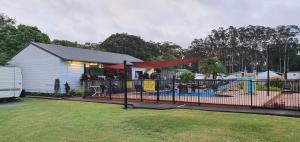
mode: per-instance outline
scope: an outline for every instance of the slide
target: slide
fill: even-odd
[[[230,82],[219,86],[217,90],[216,91],[217,94],[220,94],[222,92],[231,90],[239,88],[240,82],[238,81],[230,81]]]

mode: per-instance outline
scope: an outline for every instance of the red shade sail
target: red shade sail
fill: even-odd
[[[195,57],[191,58],[187,58],[179,60],[175,60],[159,61],[142,62],[139,62],[133,63],[135,67],[146,68],[160,68],[173,67],[173,66],[186,64],[193,63],[201,61],[206,60],[211,57]]]
[[[125,69],[124,68],[124,64],[117,64],[113,65],[104,65],[104,68],[107,69],[121,70]]]
[[[134,65],[134,67],[147,68],[163,68],[172,67],[177,65],[181,65],[185,64],[194,63],[201,61],[207,60],[207,59],[211,57],[195,57],[191,58],[187,58],[179,60],[175,60],[159,61],[140,62],[138,62],[133,63]],[[109,69],[122,70],[124,69],[124,65],[122,64],[117,64],[113,65],[105,65],[104,68]]]

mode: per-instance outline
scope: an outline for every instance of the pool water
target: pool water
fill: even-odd
[[[208,90],[206,91],[200,91],[198,95],[198,93],[196,90],[196,92],[188,93],[179,93],[181,94],[177,93],[179,92],[175,93],[175,96],[197,96],[199,95],[200,97],[217,97],[214,92],[213,90]],[[172,92],[162,92],[161,91],[160,96],[171,96],[173,95]]]

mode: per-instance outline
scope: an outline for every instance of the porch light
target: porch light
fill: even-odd
[[[82,66],[82,62],[74,61],[70,61],[69,64],[70,68],[74,69],[79,68],[83,67]]]
[[[82,63],[77,61],[69,61],[69,64],[72,66],[78,66],[82,65]]]

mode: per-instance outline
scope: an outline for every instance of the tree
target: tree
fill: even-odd
[[[206,78],[212,75],[213,79],[216,79],[218,75],[218,74],[222,73],[226,73],[226,69],[223,64],[219,61],[215,59],[211,58],[212,59],[209,59],[201,63],[200,62],[200,67],[199,69],[201,73],[205,74]]]
[[[290,69],[299,70],[300,68],[295,68],[290,65],[294,65],[298,64],[297,45],[298,43],[297,36],[299,36],[299,28],[293,25],[279,26],[275,28],[260,26],[256,26],[248,25],[250,26],[236,28],[232,26],[228,27],[227,29],[221,28],[212,31],[208,36],[204,38],[196,39],[192,41],[191,45],[185,53],[186,56],[203,56],[212,55],[217,56],[220,61],[221,61],[230,72],[242,71],[245,67],[249,70],[253,70],[262,71],[266,69],[266,62],[267,58],[266,49],[267,45],[270,46],[270,52],[271,58],[270,65],[272,69],[278,71],[282,71],[284,67],[284,63],[290,66]],[[283,63],[281,62],[286,61]]]
[[[161,55],[156,57],[149,58],[148,60],[153,61],[161,61],[170,60],[174,60],[178,59],[175,55],[169,54],[163,54],[165,55]]]
[[[188,83],[193,81],[195,77],[193,73],[189,71],[184,71],[186,72],[182,72],[179,76],[180,80],[184,83]]]
[[[86,49],[90,49],[103,51],[105,50],[101,47],[101,43],[90,43],[88,42],[84,44],[79,44],[79,43],[66,40],[64,40],[54,39],[51,43],[58,45],[66,46],[70,47],[74,47]]]
[[[146,61],[153,60],[162,60],[172,58],[174,57],[177,58],[181,57],[181,53],[182,49],[180,46],[170,42],[158,43],[151,41],[148,42],[139,37],[134,35],[130,35],[126,33],[117,33],[112,35],[105,40],[101,43],[101,47],[106,51],[119,53],[131,55]],[[173,56],[166,56],[166,54],[169,54]]]
[[[164,43],[159,43],[158,45],[159,49],[159,53],[160,53],[162,57],[163,55],[163,60],[167,60],[178,59],[182,57],[182,51],[183,53],[182,47],[181,47],[178,45],[174,43],[170,42],[162,42]]]
[[[0,28],[7,26],[13,26],[15,24],[15,20],[11,18],[10,18],[2,13],[0,13]]]
[[[54,39],[52,42],[53,44],[65,46],[72,47],[78,47],[78,49],[81,45],[76,42],[74,42],[66,40],[62,40]]]
[[[148,48],[145,41],[139,37],[138,36],[130,35],[129,35],[125,33],[120,34],[118,33],[112,35],[105,40],[103,42],[101,45],[106,51],[113,52],[117,53],[128,54],[141,59],[144,60],[145,60],[150,57],[151,57],[152,52],[156,50],[155,47],[151,47],[155,49],[150,50],[149,46]]]
[[[5,17],[3,19],[3,15],[0,15],[1,24],[0,31],[0,64],[6,64],[6,62],[10,60],[15,54],[21,50],[32,41],[46,43],[50,43],[50,40],[48,36],[40,31],[37,27],[22,25],[15,26],[14,24],[14,20],[10,19],[11,18]]]
[[[281,56],[281,58],[283,57],[283,70],[285,78],[285,79],[287,78],[288,66],[288,58],[289,58],[293,57],[294,59],[297,54],[297,46],[298,42],[297,35],[299,34],[300,30],[298,26],[292,25],[288,25],[286,26],[280,26],[276,27],[276,36],[274,36],[274,40],[276,43],[276,44],[281,46],[281,50],[279,46],[279,50],[283,51],[283,56]],[[280,57],[280,53],[279,56]]]

